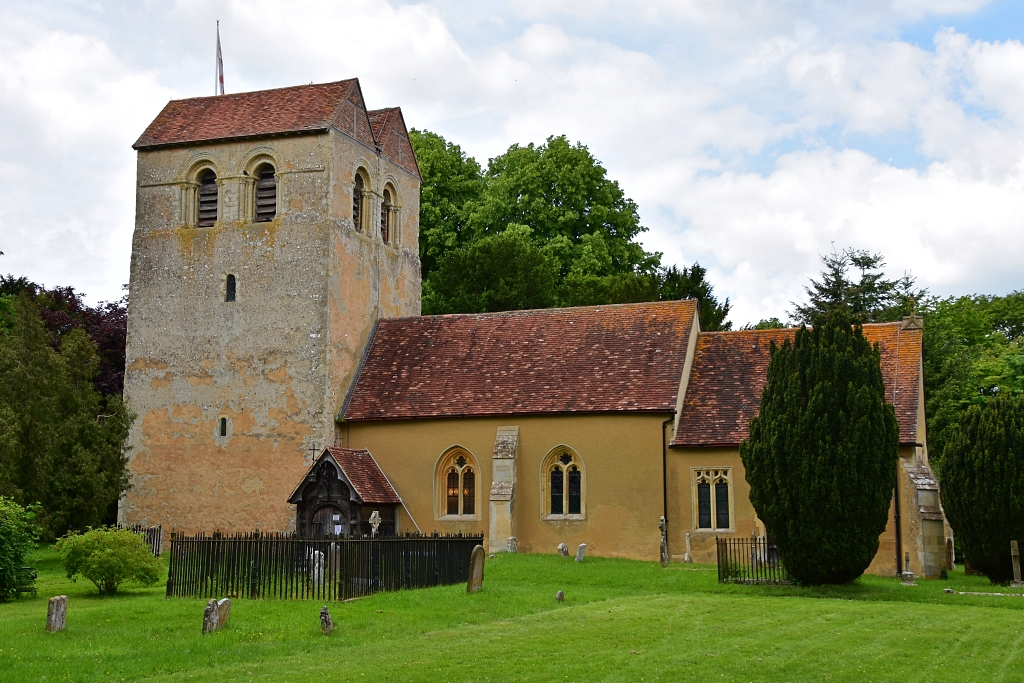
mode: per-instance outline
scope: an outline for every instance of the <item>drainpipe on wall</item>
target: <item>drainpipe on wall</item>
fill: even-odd
[[[674,422],[676,411],[673,409],[668,419],[663,422],[662,427],[663,457],[663,515],[661,521],[661,565],[667,567],[670,559],[668,544],[668,520],[667,497],[667,439],[665,433],[665,428]]]

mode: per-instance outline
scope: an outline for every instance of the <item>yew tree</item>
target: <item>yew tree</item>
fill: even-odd
[[[820,318],[815,328],[799,327],[792,342],[771,346],[771,357],[758,415],[750,422],[749,438],[739,446],[754,508],[777,547],[784,567],[801,584],[847,583],[863,574],[878,550],[879,536],[885,529],[897,468],[899,430],[893,407],[886,401],[878,345],[872,346],[843,310],[835,310]]]
[[[943,453],[942,486],[944,508],[968,560],[974,568],[986,574],[993,582],[1000,583],[1013,579],[1010,541],[1015,540],[1024,547],[1024,396],[1013,396],[1008,392],[1001,392],[984,406],[975,405],[968,408],[952,431]]]

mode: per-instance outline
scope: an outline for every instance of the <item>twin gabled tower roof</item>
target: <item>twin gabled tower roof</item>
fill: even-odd
[[[331,83],[305,85],[227,95],[171,100],[132,147],[138,150],[270,136],[318,133],[336,129],[379,153],[397,165],[419,177],[420,173],[400,108],[390,108],[370,111],[366,109],[358,79],[350,79]]]

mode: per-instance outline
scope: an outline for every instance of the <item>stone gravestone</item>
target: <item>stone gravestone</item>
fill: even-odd
[[[217,605],[218,607],[218,623],[217,630],[227,625],[231,609],[231,601],[227,597],[218,601]]]
[[[579,544],[575,559],[576,562],[583,562],[587,546],[586,543]]]
[[[324,635],[330,634],[333,630],[334,626],[327,606],[325,604],[320,611],[320,616],[321,628]]]
[[[216,599],[210,599],[204,610],[202,629],[203,635],[214,632],[219,628],[219,614],[218,603]]]
[[[560,543],[557,547],[557,552],[560,557],[568,557],[569,555],[568,546],[564,543]]]
[[[46,630],[51,633],[65,630],[66,620],[67,595],[61,595],[50,598],[48,604]]]
[[[470,573],[467,585],[467,593],[475,593],[481,591],[484,574],[485,551],[482,545],[476,545],[472,552],[470,562]]]
[[[556,592],[556,601],[560,602],[564,602],[564,595],[563,591],[560,590]]]
[[[510,553],[516,553],[518,547],[517,542],[517,538],[514,536],[512,536],[507,539],[507,551]]]
[[[1014,578],[1011,585],[1014,587],[1022,587],[1020,557],[1019,545],[1017,540],[1011,540],[1011,553],[1013,573]]]

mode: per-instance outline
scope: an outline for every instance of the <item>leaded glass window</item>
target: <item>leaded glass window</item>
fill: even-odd
[[[731,468],[716,468],[712,469],[694,469],[694,504],[695,529],[706,529],[727,530],[731,529],[731,503],[730,499],[731,475]]]
[[[466,515],[476,515],[476,479],[475,466],[468,453],[460,449],[453,449],[453,452],[441,461],[440,466],[439,485],[443,486],[444,492],[444,498],[441,502],[438,514],[455,516]]]
[[[551,505],[550,514],[559,515],[563,514],[564,488],[564,477],[562,468],[557,465],[552,469],[550,476],[551,490]]]
[[[712,528],[712,521],[710,484],[706,482],[701,482],[697,484],[698,500],[698,528],[704,528],[708,529]]]
[[[463,470],[463,491],[462,504],[463,502],[462,514],[471,515],[475,513],[475,475],[471,468]]]
[[[447,514],[454,515],[459,515],[459,495],[460,491],[459,474],[457,470],[453,469],[448,472],[447,479]]]
[[[574,465],[569,468],[568,475],[568,514],[581,514],[581,500],[582,496],[581,485],[581,473],[578,467]]]

